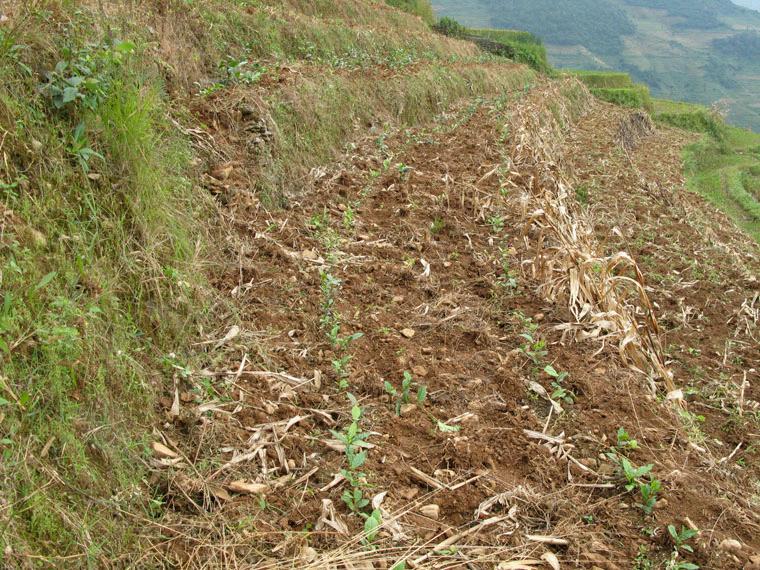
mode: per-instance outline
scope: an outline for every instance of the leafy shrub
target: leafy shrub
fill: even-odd
[[[542,73],[552,73],[552,68],[549,63],[546,50],[540,39],[529,33],[504,30],[472,29],[467,37],[479,45],[481,49],[526,65]]]
[[[438,32],[451,37],[462,38],[467,35],[467,30],[464,26],[454,19],[449,17],[443,17],[432,27]]]

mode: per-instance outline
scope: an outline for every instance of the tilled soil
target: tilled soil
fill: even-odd
[[[758,250],[683,186],[679,152],[689,137],[659,128],[626,152],[615,138],[626,112],[597,102],[576,125],[568,125],[563,152],[568,174],[588,195],[579,193],[605,253],[628,250],[644,268],[664,331],[663,342],[678,386],[685,390],[688,412],[681,412],[651,392],[646,378],[622,365],[614,348],[595,341],[563,344],[556,326],[571,319],[567,307],[538,298],[535,283],[520,270],[527,255],[522,238],[524,219],[505,161],[512,143],[506,125],[514,100],[480,101],[457,108],[428,127],[400,132],[369,132],[338,162],[313,171],[308,191],[284,209],[269,209],[231,193],[225,207],[231,230],[228,250],[219,253],[226,270],[214,276],[216,286],[236,307],[239,330],[222,325],[207,346],[207,369],[180,381],[164,401],[166,443],[180,451],[181,461],[156,471],[155,486],[166,501],[167,542],[159,546],[183,566],[389,568],[402,559],[410,566],[438,568],[549,567],[557,559],[563,568],[646,568],[646,558],[663,567],[676,550],[666,525],[700,530],[677,559],[710,568],[750,568],[760,551],[758,504],[758,392],[757,295]],[[363,489],[367,498],[378,497],[385,524],[372,546],[360,542],[365,519],[349,511],[341,498],[349,483],[337,477],[347,464],[335,434],[351,424],[349,392],[363,409],[359,429],[370,434]],[[638,491],[628,491],[608,453],[614,448],[637,466],[649,464],[663,487],[651,515],[641,510]],[[399,415],[385,382],[399,390],[406,371],[413,377],[409,400]],[[637,449],[617,445],[620,427],[639,443]],[[336,346],[327,333],[339,321],[338,337],[363,336]],[[532,354],[526,335],[545,342],[545,354]],[[545,368],[567,373],[560,393]],[[250,174],[233,172],[226,184],[230,188]],[[244,489],[230,484],[241,480],[261,487]],[[414,402],[422,385],[427,392],[423,402]]]

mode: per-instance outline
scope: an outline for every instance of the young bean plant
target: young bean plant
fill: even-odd
[[[401,409],[404,404],[409,404],[412,398],[411,391],[413,382],[413,378],[410,372],[404,370],[403,378],[400,390],[395,387],[388,381],[383,382],[386,393],[396,400],[395,405],[395,412],[397,416],[401,416]],[[417,384],[416,392],[414,395],[415,402],[420,405],[424,403],[427,395],[427,386]]]

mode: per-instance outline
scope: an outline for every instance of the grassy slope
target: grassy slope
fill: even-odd
[[[684,158],[689,188],[705,196],[719,208],[729,214],[736,223],[760,243],[760,135],[746,130],[725,125],[705,108],[695,105],[664,100],[655,100],[655,118],[660,121],[705,135],[700,141],[686,148]]]
[[[189,345],[211,333],[221,315],[234,315],[235,308],[220,302],[204,281],[219,261],[215,230],[217,216],[209,194],[199,185],[203,171],[214,166],[207,138],[183,127],[203,127],[204,116],[194,116],[194,109],[220,108],[249,90],[277,135],[268,149],[244,160],[251,168],[251,187],[276,201],[292,190],[301,190],[308,169],[328,159],[348,141],[358,123],[415,124],[426,120],[459,97],[493,93],[531,81],[532,72],[481,54],[473,45],[433,35],[421,20],[369,1],[167,2],[159,11],[126,9],[121,2],[103,2],[104,12],[84,6],[73,12],[67,0],[52,0],[41,7],[21,1],[2,7],[9,19],[0,28],[0,239],[0,427],[2,527],[0,549],[10,565],[24,565],[34,559],[68,567],[121,565],[155,529],[148,523],[162,519],[162,503],[147,480],[156,394],[205,362]],[[281,65],[298,70],[293,87],[258,91],[259,71],[275,85]],[[59,64],[53,87],[38,88]]]
[[[642,108],[652,112],[653,107],[649,89],[646,85],[634,83],[630,75],[626,73],[618,72],[579,70],[574,70],[565,73],[577,77],[588,86],[591,92],[598,98],[621,106],[633,108]]]

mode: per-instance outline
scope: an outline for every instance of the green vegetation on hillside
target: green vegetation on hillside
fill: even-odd
[[[720,116],[703,107],[664,100],[655,100],[655,120],[705,135],[701,140],[687,147],[684,154],[685,171],[689,188],[703,195],[731,217],[737,224],[760,243],[760,135],[725,124]]]
[[[450,16],[473,28],[497,28],[525,30],[538,35],[545,41],[565,45],[584,45],[593,50],[598,50],[605,53],[618,51],[622,49],[621,37],[633,33],[635,28],[624,11],[611,0],[576,0],[558,5],[554,0],[511,0],[506,4],[500,0],[434,0],[434,6],[440,15]],[[600,26],[598,22],[604,22],[605,26]],[[486,19],[481,16],[487,14]]]
[[[667,15],[680,19],[674,23],[674,27],[699,30],[709,30],[722,27],[719,15],[740,13],[739,9],[729,0],[701,0],[697,2],[693,0],[625,0],[626,3],[632,6],[637,6],[665,11]]]
[[[135,546],[141,535],[115,516],[117,508],[129,511],[133,517],[150,517],[150,502],[139,490],[145,473],[149,427],[155,382],[170,374],[204,318],[208,302],[199,265],[205,240],[200,221],[213,216],[209,196],[189,180],[191,151],[187,140],[171,125],[158,68],[140,63],[147,55],[145,43],[112,40],[98,30],[91,14],[58,20],[55,13],[33,9],[23,14],[15,28],[0,28],[0,137],[4,160],[0,168],[0,274],[2,281],[0,320],[0,477],[3,481],[0,498],[7,512],[0,538],[0,551],[23,551],[32,544],[36,553],[61,557],[83,548],[94,561]]]
[[[635,86],[630,74],[623,72],[613,72],[589,70],[573,70],[566,72],[577,77],[590,88],[629,88]]]
[[[559,69],[584,69],[617,70],[629,73],[636,82],[647,84],[655,96],[710,105],[717,101],[725,101],[728,107],[727,121],[760,132],[760,106],[757,95],[760,90],[760,59],[757,42],[760,31],[760,13],[734,5],[730,0],[708,0],[697,2],[689,0],[606,0],[600,2],[585,0],[569,0],[562,2],[523,0],[504,2],[500,0],[433,0],[438,15],[453,17],[473,28],[515,28],[529,31],[540,37],[546,45],[552,65]]]
[[[565,72],[569,75],[575,76],[588,86],[593,95],[602,100],[622,106],[633,108],[642,108],[649,111],[653,110],[652,102],[649,89],[646,85],[635,84],[629,74],[618,72],[586,71],[585,70]]]
[[[760,32],[756,31],[746,31],[724,38],[720,38],[713,40],[712,44],[717,52],[730,56],[744,58],[760,58]]]
[[[420,17],[427,23],[432,24],[435,20],[432,6],[430,0],[386,0],[387,4],[405,11]]]
[[[228,246],[216,242],[217,208],[203,183],[224,155],[223,132],[216,141],[211,134],[245,98],[256,101],[256,112],[271,131],[271,137],[245,154],[245,168],[259,169],[244,188],[267,204],[282,203],[290,193],[301,192],[310,170],[338,154],[360,124],[407,125],[423,123],[462,97],[495,96],[530,83],[535,73],[526,68],[516,69],[468,44],[433,34],[421,20],[372,2],[291,0],[258,1],[255,8],[236,1],[170,2],[135,13],[121,2],[74,10],[67,0],[30,3],[18,1],[0,26],[0,334],[0,502],[3,512],[0,553],[15,568],[37,564],[92,568],[128,564],[137,551],[149,558],[152,551],[142,542],[156,537],[166,508],[161,486],[149,477],[151,430],[162,422],[156,399],[182,382],[190,394],[202,389],[192,371],[207,364],[193,344],[224,332],[213,329],[235,320],[234,308],[219,299],[204,277],[217,273],[218,252]],[[264,94],[257,86],[266,81],[275,86],[286,71],[292,74]]]
[[[486,52],[528,65],[538,72],[549,74],[554,73],[548,61],[547,52],[540,38],[528,32],[513,30],[481,29],[469,29],[453,18],[443,17],[433,25],[433,29],[442,34],[453,38],[466,39],[473,42]]]
[[[475,38],[482,38],[491,42],[495,42],[501,46],[496,48],[495,53],[525,64],[542,73],[551,73],[552,69],[549,63],[546,49],[539,37],[528,32],[512,30],[482,29],[469,29],[467,33]]]

